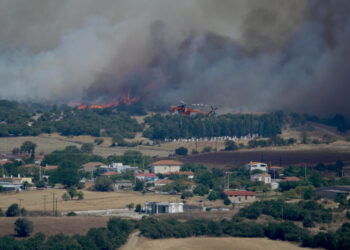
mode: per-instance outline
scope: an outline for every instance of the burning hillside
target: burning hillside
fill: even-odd
[[[310,0],[252,0],[248,1],[180,0],[149,0],[147,6],[138,0],[94,1],[80,0],[54,1],[28,1],[12,0],[0,2],[0,98],[29,101],[74,102],[86,103],[79,108],[97,108],[112,107],[133,102],[135,97],[141,102],[176,103],[180,100],[190,103],[208,103],[223,107],[229,111],[236,107],[242,110],[261,110],[284,109],[319,114],[343,113],[350,116],[350,105],[348,99],[350,72],[347,65],[350,61],[350,2],[343,0],[326,1]],[[131,93],[119,98],[120,93]],[[115,100],[106,104],[105,100]]]
[[[77,109],[79,110],[92,109],[102,109],[114,107],[117,107],[121,104],[127,105],[131,105],[133,103],[138,101],[140,99],[136,97],[134,97],[132,98],[129,93],[128,93],[115,101],[107,104],[102,105],[94,104],[89,105],[85,104],[82,104],[78,105]]]

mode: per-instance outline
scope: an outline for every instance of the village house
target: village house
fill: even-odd
[[[265,184],[270,184],[271,182],[271,176],[269,174],[263,173],[259,173],[257,174],[251,175],[250,180],[254,182],[263,182]]]
[[[83,167],[84,171],[89,172],[96,171],[98,167],[106,165],[104,163],[98,162],[89,162],[84,164],[83,163]]]
[[[150,168],[150,172],[156,174],[160,173],[161,174],[172,172],[180,172],[180,170],[183,165],[183,163],[178,161],[170,160],[160,160],[149,165]]]
[[[164,173],[163,175],[169,176],[173,175],[186,176],[187,176],[188,179],[194,179],[194,173],[190,171],[182,171],[178,172],[172,172]]]
[[[256,195],[254,192],[243,190],[225,190],[223,193],[226,195],[231,202],[232,203],[243,203],[252,202],[256,201]]]
[[[171,184],[175,181],[167,179],[166,179],[160,179],[154,182],[156,188],[157,187],[162,187],[166,185]]]
[[[149,181],[153,182],[158,180],[159,179],[158,176],[153,173],[138,173],[137,175],[136,173],[136,178],[141,181],[147,182]]]
[[[280,174],[282,174],[284,169],[283,167],[277,166],[270,166],[268,170],[268,172],[274,180],[275,179],[280,177]]]
[[[137,173],[138,171],[138,167],[132,167],[128,165],[124,165],[121,163],[113,163],[107,166],[100,166],[99,170],[99,174],[102,175],[104,173],[110,172],[121,173],[127,171],[134,171],[132,172]]]
[[[257,170],[259,170],[266,173],[268,170],[268,165],[266,163],[256,162],[251,162],[245,165],[246,169],[247,169],[252,172],[252,171]]]
[[[151,214],[171,213],[183,213],[183,211],[184,203],[178,202],[169,203],[167,202],[146,202],[145,207],[145,209],[146,213]]]
[[[105,178],[109,178],[115,175],[117,175],[117,173],[113,171],[111,172],[106,172],[100,175],[100,177]]]
[[[129,180],[119,180],[114,183],[114,190],[132,190],[134,185],[133,186],[133,182]]]

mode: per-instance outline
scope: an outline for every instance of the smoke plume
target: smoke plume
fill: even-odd
[[[141,101],[177,104],[180,99],[190,103],[203,103],[221,107],[225,110],[264,110],[285,109],[322,115],[342,113],[350,117],[350,104],[347,100],[349,89],[350,71],[348,67],[350,60],[350,2],[346,0],[220,0],[104,0],[100,1],[88,0],[2,0],[0,6],[0,98],[24,101],[59,102],[78,101],[91,102],[105,102],[112,101],[128,93],[133,97],[137,96]]]

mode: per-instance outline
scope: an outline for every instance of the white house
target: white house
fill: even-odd
[[[247,203],[256,201],[256,195],[254,192],[243,190],[225,190],[223,193],[226,195],[231,202],[232,203]]]
[[[271,182],[271,176],[269,174],[263,173],[259,173],[257,174],[251,175],[250,180],[255,182],[260,181],[258,182],[262,182],[266,184],[270,184]]]
[[[184,203],[174,202],[175,203],[161,202],[146,202],[145,207],[146,214],[147,213],[151,214],[170,213],[183,213],[183,209]]]
[[[279,183],[277,182],[272,182],[270,183],[271,189],[271,190],[275,190],[279,188]]]
[[[246,163],[246,168],[251,171],[258,170],[262,171],[266,173],[268,170],[268,165],[266,163],[256,162],[251,162],[247,164]]]
[[[172,160],[160,160],[149,165],[150,167],[150,172],[156,174],[160,173],[161,174],[172,172],[179,172],[184,163]]]
[[[138,173],[137,175],[136,173],[136,178],[141,181],[146,181],[146,182],[150,181],[153,182],[158,180],[158,176],[153,173]]]

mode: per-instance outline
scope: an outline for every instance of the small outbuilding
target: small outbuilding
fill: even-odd
[[[151,214],[173,213],[183,213],[183,211],[184,203],[178,202],[169,203],[167,202],[146,202],[145,207],[145,209],[146,213]]]

